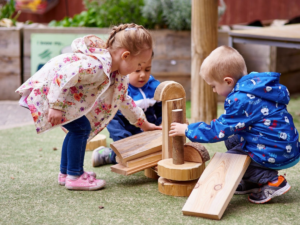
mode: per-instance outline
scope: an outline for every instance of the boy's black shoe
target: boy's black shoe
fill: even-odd
[[[241,181],[238,186],[234,194],[239,195],[247,194],[252,193],[257,193],[259,190],[261,186],[260,184],[254,183],[246,182],[242,180]]]
[[[260,192],[256,193],[253,193],[249,195],[248,199],[250,202],[259,204],[268,202],[269,201],[273,198],[284,194],[289,191],[291,187],[283,176],[279,176],[278,179],[279,180],[275,183],[269,182],[261,188]]]

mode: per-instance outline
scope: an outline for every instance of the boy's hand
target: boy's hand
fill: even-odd
[[[187,129],[188,125],[186,124],[177,123],[173,122],[175,123],[171,123],[171,127],[169,132],[169,136],[171,137],[178,136],[185,136],[185,130]]]
[[[48,123],[49,121],[52,125],[53,126],[59,124],[61,124],[62,116],[62,114],[63,112],[59,110],[55,109],[49,109],[48,119]]]
[[[144,131],[158,130],[162,130],[162,126],[156,126],[155,124],[149,123],[149,122],[145,120],[141,126],[139,127]]]

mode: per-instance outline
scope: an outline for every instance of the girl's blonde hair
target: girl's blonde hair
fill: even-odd
[[[226,46],[220,46],[210,53],[210,54],[203,62],[200,69],[200,75],[205,78],[205,77],[209,77],[216,81],[221,82],[225,76],[229,76],[238,80],[243,76],[247,74],[247,70],[245,62],[243,58],[238,51],[230,47]]]
[[[124,48],[128,50],[131,54],[135,56],[138,55],[144,50],[152,49],[152,38],[150,33],[143,26],[134,24],[135,23],[130,23],[132,24],[121,24],[118,26],[114,26],[106,43],[106,48],[108,48],[112,50],[113,51],[119,48]]]

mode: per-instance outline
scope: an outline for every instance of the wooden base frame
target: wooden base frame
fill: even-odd
[[[160,193],[167,195],[182,197],[188,197],[194,188],[197,182],[197,180],[187,181],[174,181],[166,179],[167,178],[160,177],[158,180],[158,189]]]
[[[149,178],[157,180],[158,178],[159,180],[159,177],[157,173],[154,168],[148,168],[144,170],[144,175]]]
[[[177,165],[173,164],[173,159],[171,158],[169,159],[165,159],[158,162],[158,175],[167,179],[173,180],[176,181],[186,181],[198,179],[201,175],[205,168],[205,164],[203,163],[187,162],[183,162],[185,163],[181,165]]]

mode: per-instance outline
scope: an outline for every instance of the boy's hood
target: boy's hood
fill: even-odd
[[[255,72],[251,72],[251,73],[241,78],[237,83],[233,90],[247,93],[248,97],[254,95],[261,98],[266,100],[276,102],[274,103],[288,104],[290,99],[288,89],[283,85],[279,84],[280,73],[272,72],[267,72],[261,73]]]
[[[106,48],[106,45],[104,41],[100,38],[94,35],[88,35],[81,38],[78,38],[73,41],[71,46],[74,53],[79,53],[84,54],[93,58],[101,62],[103,67],[104,72],[109,76],[111,72],[111,66],[112,60],[111,56],[109,52]]]

